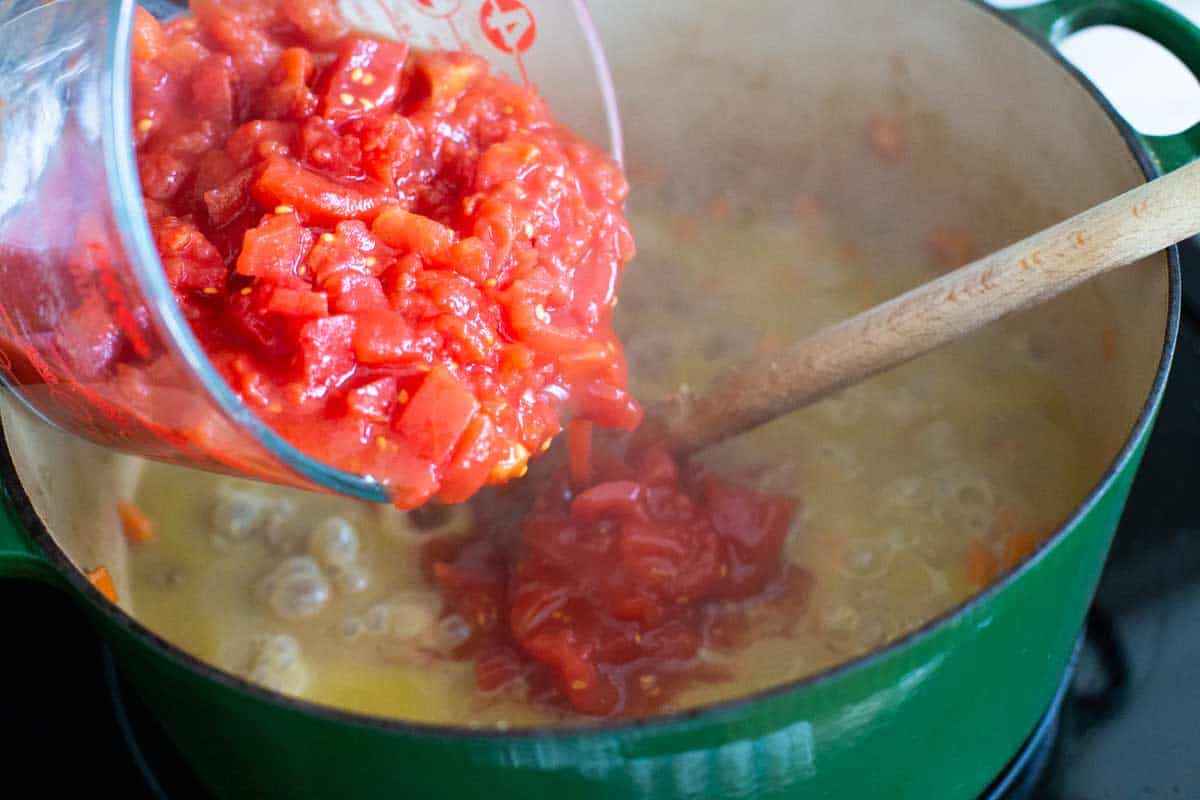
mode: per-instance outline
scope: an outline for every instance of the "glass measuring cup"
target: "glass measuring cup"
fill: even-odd
[[[51,423],[103,445],[170,462],[383,501],[387,489],[371,476],[347,473],[299,451],[259,419],[212,367],[174,301],[146,219],[134,155],[130,95],[132,0],[109,0],[101,10],[86,0],[12,0],[0,3],[0,377],[23,401]],[[408,41],[412,46],[470,50],[486,57],[495,69],[536,85],[562,121],[620,156],[620,131],[607,68],[583,0],[345,0],[339,6],[352,26]],[[184,9],[169,0],[155,0],[147,9],[164,18]]]

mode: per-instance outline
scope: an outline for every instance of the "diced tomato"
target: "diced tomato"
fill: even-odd
[[[552,634],[542,634],[526,640],[522,643],[525,650],[534,658],[547,665],[557,678],[559,689],[577,711],[597,716],[605,716],[616,710],[620,696],[619,691],[611,679],[601,674],[581,651],[570,631],[564,629]]]
[[[165,217],[151,227],[169,284],[177,290],[199,290],[223,286],[227,271],[219,252],[195,226],[173,217]]]
[[[325,48],[333,45],[348,33],[349,28],[340,13],[335,0],[292,0],[280,4],[279,9],[282,14],[297,30],[299,34],[318,48]]]
[[[476,662],[475,668],[476,684],[483,692],[495,692],[510,686],[522,678],[527,671],[527,667],[522,662],[519,654],[510,647],[499,647],[480,656]]]
[[[708,476],[703,482],[702,496],[704,506],[716,530],[748,559],[758,562],[776,555],[782,547],[792,515],[791,503],[783,498],[771,498],[765,501],[760,493],[738,487],[715,476]]]
[[[53,334],[54,344],[68,366],[74,380],[91,381],[102,374],[117,358],[122,342],[121,331],[109,307],[97,296],[93,296],[60,321],[60,329]]]
[[[316,110],[317,100],[309,85],[315,75],[316,69],[311,52],[303,47],[291,47],[284,50],[273,72],[273,83],[266,91],[263,113],[267,118],[302,120],[308,118]]]
[[[352,313],[367,310],[387,307],[387,300],[381,287],[380,281],[372,276],[350,271],[336,273],[324,282],[323,287],[329,298],[330,305],[335,313]]]
[[[736,618],[750,624],[729,601],[775,602],[781,622],[799,617],[808,594],[805,576],[782,567],[782,541],[773,537],[789,524],[775,515],[792,507],[782,499],[744,489],[714,476],[695,481],[657,444],[629,452],[604,446],[594,460],[592,480],[573,493],[566,469],[552,476],[514,532],[484,520],[468,539],[438,551],[440,587],[449,604],[481,603],[465,578],[486,563],[488,624],[480,629],[473,647],[459,655],[477,658],[477,677],[483,690],[497,685],[516,668],[510,661],[490,662],[496,652],[513,651],[526,666],[530,697],[547,697],[582,713],[603,716],[650,712],[662,706],[681,688],[712,673],[696,658],[702,646],[732,648],[740,641],[727,630]],[[735,518],[754,527],[749,539],[727,527]],[[520,533],[516,545],[500,545],[511,533]],[[496,577],[498,561],[505,578]]]
[[[157,59],[165,48],[165,36],[161,26],[155,18],[138,4],[135,9],[132,44],[132,54],[136,61],[148,62]]]
[[[327,78],[320,104],[321,115],[335,124],[340,124],[378,110],[388,110],[399,94],[401,73],[408,51],[407,45],[401,42],[352,36],[342,43],[337,60]]]
[[[595,380],[590,382],[579,398],[581,412],[602,426],[622,430],[633,430],[640,424],[642,417],[641,407],[628,391],[605,381]]]
[[[313,238],[312,232],[301,225],[299,217],[290,209],[285,211],[280,208],[280,212],[267,216],[258,227],[246,231],[242,249],[237,261],[237,272],[242,275],[279,280],[285,280],[296,276],[298,267],[312,246]]]
[[[246,83],[253,86],[260,84],[282,48],[269,36],[264,28],[271,23],[274,15],[273,3],[234,3],[227,0],[190,0],[189,7],[204,32],[234,57],[238,69]]]
[[[479,188],[485,191],[506,182],[523,180],[530,171],[540,166],[539,158],[540,150],[533,142],[518,140],[511,140],[492,145],[481,156],[478,169],[480,177]]]
[[[478,56],[462,52],[423,52],[416,59],[416,68],[428,84],[430,101],[436,105],[444,105],[460,98],[471,83],[487,73],[487,62]]]
[[[478,413],[470,421],[449,464],[443,473],[441,490],[439,496],[445,503],[458,503],[467,500],[485,484],[496,460],[495,448],[497,439],[496,426],[486,414]]]
[[[389,481],[387,486],[390,499],[399,509],[410,509],[418,507],[429,501],[434,495],[438,487],[437,465],[402,447],[397,450],[389,450],[384,465]]]
[[[674,486],[679,481],[679,470],[676,462],[663,445],[654,444],[647,447],[640,453],[636,467],[639,479],[645,486]]]
[[[409,174],[420,152],[423,137],[421,133],[409,119],[397,114],[390,114],[376,126],[365,127],[358,135],[362,152],[362,166],[367,175],[388,188],[396,188],[397,177]]]
[[[490,257],[481,240],[473,236],[458,241],[439,253],[437,260],[439,264],[460,274],[478,284],[483,284],[490,276]]]
[[[216,227],[220,228],[231,222],[248,208],[250,202],[249,185],[253,178],[253,170],[245,169],[233,175],[227,182],[203,192],[202,199],[208,212],[210,222]]]
[[[254,120],[240,125],[230,137],[225,146],[225,150],[239,166],[246,167],[257,161],[275,156],[286,157],[291,154],[291,146],[298,132],[298,125],[293,122],[273,120]]]
[[[627,188],[616,164],[557,123],[535,91],[492,72],[483,56],[437,51],[410,53],[406,44],[352,31],[333,0],[192,0],[192,13],[161,25],[142,11],[135,15],[132,74],[135,144],[147,216],[181,311],[218,370],[277,433],[314,457],[390,484],[397,503],[410,506],[436,494],[448,503],[464,500],[482,487],[521,477],[570,416],[579,424],[631,425],[641,411],[626,391],[625,361],[612,328],[612,304],[621,266],[633,254],[622,206]],[[64,356],[106,371],[146,352],[124,336],[142,323],[115,325],[83,299],[59,327]],[[650,486],[643,505],[676,513],[681,502]]]
[[[304,290],[297,290],[275,287],[266,306],[266,312],[287,316],[298,317],[322,317],[329,315],[329,310],[326,297],[323,293]]]
[[[342,380],[353,371],[355,362],[352,344],[355,322],[350,315],[337,315],[314,320],[304,324],[300,331],[300,346],[305,379],[315,394],[320,395],[330,386]]]
[[[251,187],[252,194],[262,206],[288,205],[296,209],[308,223],[331,225],[344,220],[359,218],[372,221],[391,200],[381,188],[369,186],[364,181],[354,184],[340,183],[303,167],[290,159],[274,156],[265,161],[265,166]]]
[[[356,135],[340,135],[332,123],[320,117],[309,117],[302,126],[299,139],[299,156],[306,166],[314,167],[325,176],[347,181],[358,181],[364,176],[362,143]]]
[[[592,458],[592,448],[593,424],[590,420],[582,419],[574,419],[567,425],[568,460],[568,468],[572,483],[578,487],[586,486],[591,483],[593,471]]]
[[[383,422],[389,420],[398,395],[397,379],[393,377],[385,377],[365,384],[350,391],[347,397],[347,405],[350,411],[372,421]]]
[[[381,247],[362,222],[352,220],[339,223],[334,232],[327,232],[321,235],[309,255],[307,263],[316,281],[322,283],[339,273],[350,271],[376,276],[384,270],[380,263]]]
[[[375,220],[372,226],[372,231],[380,240],[404,254],[413,253],[429,259],[434,258],[454,244],[455,234],[453,230],[427,217],[412,213],[396,207],[392,207],[383,211]]]
[[[644,522],[649,518],[641,500],[643,488],[641,484],[630,480],[617,480],[594,485],[576,495],[571,503],[570,512],[574,519],[585,522],[593,522],[603,518],[630,521]]]
[[[358,362],[365,364],[392,364],[413,362],[421,359],[422,353],[413,335],[412,328],[402,315],[387,308],[365,310],[355,316],[357,326],[354,338],[354,353]]]
[[[234,116],[234,80],[232,59],[227,55],[213,54],[199,64],[191,76],[191,93],[195,111],[198,115],[223,129],[232,127]]]
[[[450,456],[479,407],[479,402],[468,388],[444,367],[438,366],[429,373],[400,417],[400,430],[414,446],[419,455],[435,463],[441,463]]]

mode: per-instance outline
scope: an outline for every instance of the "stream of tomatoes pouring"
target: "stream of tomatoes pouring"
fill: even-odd
[[[490,71],[486,60],[470,53],[412,50],[403,42],[351,31],[331,0],[191,0],[191,14],[161,24],[139,8],[133,38],[134,137],[148,220],[177,303],[216,369],[249,406],[287,441],[321,460],[383,481],[401,508],[469,499],[484,486],[516,479],[571,419],[571,464],[555,476],[511,536],[482,530],[463,540],[429,545],[429,574],[473,631],[458,655],[475,659],[479,689],[492,693],[520,683],[532,697],[594,715],[639,714],[661,707],[685,682],[713,672],[696,658],[702,648],[734,646],[741,604],[753,597],[797,597],[802,582],[780,564],[791,504],[682,467],[661,447],[592,450],[592,426],[632,431],[643,413],[627,389],[625,357],[611,324],[619,276],[635,249],[623,208],[628,187],[617,163],[557,123],[535,90]]]

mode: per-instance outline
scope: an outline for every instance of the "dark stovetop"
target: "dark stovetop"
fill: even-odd
[[[1055,738],[1048,765],[1030,796],[1050,800],[1177,800],[1200,797],[1200,557],[1200,504],[1193,493],[1200,468],[1200,295],[1185,303],[1180,341],[1166,398],[1122,522],[1089,620],[1088,635],[1056,725],[1046,727]],[[203,795],[135,701],[113,691],[114,675],[102,647],[72,602],[37,584],[0,584],[0,715],[6,735],[0,746],[0,798],[79,796],[101,789],[123,800],[161,796],[142,771],[147,757],[170,798],[197,798]],[[1189,246],[1192,267],[1200,266],[1200,248]],[[140,748],[129,747],[131,723]]]

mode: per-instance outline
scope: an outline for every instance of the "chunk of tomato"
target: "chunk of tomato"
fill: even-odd
[[[323,287],[328,296],[331,309],[337,313],[349,313],[362,311],[368,309],[387,308],[387,301],[378,279],[358,272],[346,271],[337,273],[324,282]]]
[[[398,207],[391,207],[381,212],[372,225],[372,231],[380,240],[404,254],[414,253],[424,258],[434,258],[454,244],[456,236],[453,230],[427,217],[406,211]]]
[[[308,222],[331,226],[343,220],[357,218],[373,220],[391,200],[382,188],[369,181],[359,181],[352,185],[334,180],[307,169],[293,160],[273,155],[265,163],[250,189],[256,201],[267,208],[285,205],[292,207]]]
[[[292,212],[269,215],[256,227],[246,231],[243,241],[243,248],[237,260],[237,272],[242,275],[272,279],[277,281],[295,278],[297,268],[312,246],[313,233],[301,224],[299,218]]]
[[[467,500],[484,485],[497,458],[495,451],[497,437],[496,426],[487,414],[479,413],[474,416],[464,433],[453,456],[443,472],[442,485],[439,496],[445,503],[458,503]]]
[[[294,317],[322,317],[327,316],[329,312],[326,295],[322,293],[305,290],[296,290],[279,287],[275,287],[266,306],[266,311],[270,313]]]
[[[355,356],[363,364],[379,365],[409,363],[419,360],[422,354],[411,326],[402,315],[387,308],[373,308],[356,314],[357,325],[353,343]]]
[[[397,398],[397,380],[393,377],[386,377],[369,382],[350,391],[347,396],[347,406],[350,411],[372,421],[381,422],[387,421],[390,417]]]
[[[355,37],[346,40],[341,46],[338,57],[326,80],[320,103],[321,115],[335,124],[358,118],[379,109],[389,109],[398,96],[403,65],[408,52],[407,43],[362,37]]]
[[[355,365],[352,343],[355,324],[352,316],[338,315],[313,320],[304,324],[300,332],[301,363],[308,394],[315,396],[323,395],[328,388],[344,379],[353,371]]]
[[[443,366],[437,366],[426,377],[400,418],[400,430],[413,445],[419,455],[436,463],[444,462],[452,453],[479,408],[479,403],[470,389]]]

